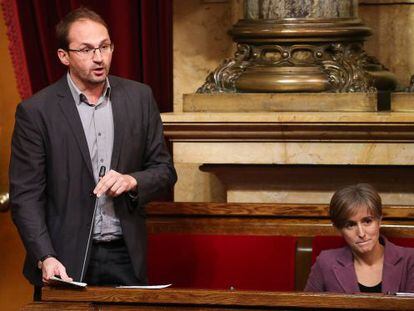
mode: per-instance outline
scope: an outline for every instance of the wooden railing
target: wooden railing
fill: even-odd
[[[238,203],[200,203],[158,202],[147,206],[148,222],[148,230],[153,233],[162,232],[212,233],[225,234],[251,234],[274,235],[290,235],[300,237],[313,237],[317,235],[334,235],[338,234],[332,226],[328,217],[328,205],[284,204]],[[409,237],[414,237],[414,206],[383,206],[382,232],[388,236]]]

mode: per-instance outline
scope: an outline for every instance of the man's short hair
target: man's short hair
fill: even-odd
[[[381,198],[375,188],[369,184],[365,183],[361,183],[359,184],[347,186],[336,191],[333,196],[330,202],[329,212],[332,223],[335,227],[340,229],[344,227],[349,219],[361,208],[367,208],[373,217],[380,220],[382,217],[382,203]]]
[[[101,16],[95,12],[85,7],[81,7],[68,13],[56,26],[56,35],[58,47],[59,48],[66,50],[69,48],[69,42],[68,35],[71,25],[75,22],[81,20],[90,20],[94,22],[98,23],[102,25],[107,29],[109,34],[109,30],[108,26]]]

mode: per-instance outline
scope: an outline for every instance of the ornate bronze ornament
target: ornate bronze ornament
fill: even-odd
[[[333,1],[329,0],[245,0],[245,18],[234,25],[230,32],[238,46],[235,58],[227,59],[207,77],[205,84],[198,89],[197,93],[230,92],[321,92],[325,91],[340,92],[369,92],[377,90],[391,90],[396,88],[396,78],[375,59],[367,55],[363,49],[363,42],[372,32],[357,16],[358,0]]]

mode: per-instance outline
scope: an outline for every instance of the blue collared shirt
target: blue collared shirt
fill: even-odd
[[[68,71],[67,76],[68,84],[76,105],[82,124],[87,142],[90,155],[95,182],[97,183],[99,179],[99,171],[101,166],[105,166],[107,173],[110,169],[111,161],[114,137],[114,128],[112,108],[110,97],[111,88],[107,77],[105,89],[95,105],[90,105],[87,98],[74,83]],[[119,219],[115,214],[114,205],[112,197],[102,195],[98,200],[97,208],[94,221],[93,236],[93,240],[104,241],[108,241],[118,239],[122,236],[122,231]]]

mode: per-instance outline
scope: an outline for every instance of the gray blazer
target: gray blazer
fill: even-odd
[[[27,252],[24,268],[24,274],[34,285],[41,285],[41,272],[37,267],[37,261],[45,255],[54,254],[65,265],[68,275],[79,281],[96,197],[91,193],[95,186],[89,152],[82,125],[65,75],[57,82],[24,101],[17,107],[9,173],[11,212]],[[150,88],[143,84],[109,75],[114,123],[114,142],[111,163],[111,168],[121,173],[130,174],[138,180],[139,199],[133,200],[127,193],[114,199],[115,211],[120,220],[125,240],[137,278],[146,283],[146,234],[144,205],[171,187],[176,182],[176,174],[164,141],[161,119]]]
[[[336,292],[352,294],[360,292],[354,267],[353,260],[353,256],[349,245],[342,248],[322,251],[313,266],[304,291],[321,292]],[[382,283],[382,293],[409,292],[414,292],[414,248],[407,248],[398,246],[390,242],[383,235],[381,238],[384,242],[384,261]]]

